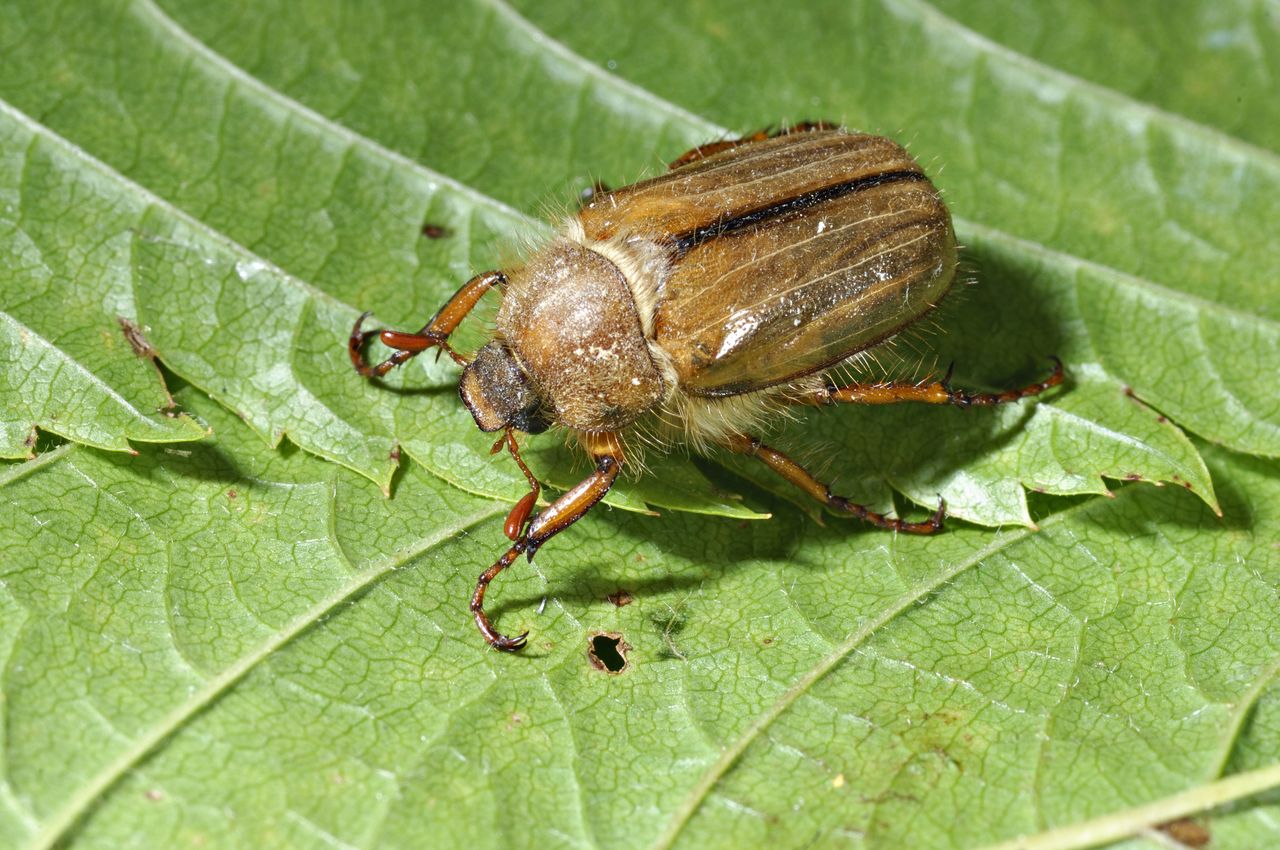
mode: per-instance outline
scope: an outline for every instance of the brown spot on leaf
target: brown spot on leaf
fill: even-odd
[[[156,373],[166,400],[162,410],[166,409],[171,410],[176,407],[176,403],[168,390],[164,375],[157,362],[158,352],[149,342],[146,338],[142,327],[132,320],[124,316],[116,316],[124,336],[136,356],[150,361]]]
[[[443,225],[432,223],[424,223],[420,231],[424,237],[435,240],[445,238],[452,235],[452,231]]]
[[[155,349],[146,339],[142,328],[129,318],[118,315],[117,319],[126,340],[135,354],[140,357],[154,359],[157,353]]]
[[[1159,825],[1157,829],[1167,835],[1176,842],[1196,850],[1208,846],[1211,840],[1211,833],[1207,827],[1189,818],[1183,818]]]
[[[606,599],[617,607],[624,607],[630,604],[635,600],[633,596],[629,591],[620,588],[613,593],[607,595]]]

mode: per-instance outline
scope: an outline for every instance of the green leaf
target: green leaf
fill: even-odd
[[[124,211],[98,217],[84,199],[103,196],[100,176],[82,165],[65,179],[48,166],[51,152],[40,136],[30,133],[12,111],[0,106],[0,269],[0,420],[0,458],[31,456],[37,427],[85,444],[118,451],[130,451],[129,441],[174,442],[198,439],[206,432],[201,424],[176,411],[139,329],[129,329],[126,321],[133,312],[131,292],[116,271],[129,260],[130,230],[138,220]]]
[[[365,479],[303,453],[272,451],[234,419],[188,390],[179,399],[210,422],[219,438],[180,448],[144,448],[135,459],[68,445],[6,473],[0,547],[0,651],[5,671],[0,830],[12,847],[200,844],[204,846],[415,846],[424,834],[437,846],[799,846],[820,835],[824,844],[956,848],[1135,807],[1276,758],[1277,583],[1280,579],[1280,463],[1209,451],[1222,490],[1225,524],[1188,493],[1132,485],[1040,517],[1040,532],[958,529],[932,540],[814,523],[787,509],[765,524],[675,514],[658,520],[602,510],[538,559],[545,570],[518,568],[490,601],[502,625],[534,629],[527,654],[505,657],[482,647],[464,609],[474,572],[499,547],[502,504],[474,498],[412,468],[392,501]],[[592,669],[584,648],[599,630],[623,635],[631,668],[617,676]],[[1271,833],[1258,806],[1245,824],[1253,841]],[[627,589],[625,608],[605,598]]]
[[[103,47],[105,8],[72,26],[61,26],[57,5],[20,8],[7,18],[16,49],[7,53],[2,93],[23,107],[44,114],[49,125],[117,167],[118,173],[92,160],[19,112],[4,113],[18,150],[37,148],[42,155],[29,168],[60,189],[55,198],[77,197],[77,209],[117,236],[120,250],[105,262],[130,301],[123,314],[148,328],[148,339],[167,366],[231,408],[274,446],[285,435],[308,451],[338,461],[389,489],[400,446],[431,469],[469,491],[514,500],[528,487],[514,466],[492,464],[476,444],[483,442],[451,391],[456,369],[416,363],[405,382],[428,390],[395,395],[357,379],[345,358],[343,343],[359,310],[336,302],[334,295],[365,307],[390,291],[402,301],[396,315],[428,316],[500,238],[541,229],[521,214],[441,176],[269,89],[196,42],[154,5],[117,3],[121,26],[106,34],[119,47],[122,76],[163,80],[161,86],[125,86],[108,98],[100,96],[108,82],[96,53]],[[610,494],[609,503],[643,512],[651,505],[749,518],[760,516],[685,465],[656,461],[673,475]],[[529,454],[546,481],[565,488],[574,483],[573,470],[553,448]],[[440,249],[420,235],[424,221],[446,220],[457,236]],[[78,198],[73,188],[86,179],[102,191]],[[63,226],[66,240],[80,238],[73,219]],[[12,278],[16,290],[30,285],[21,273]],[[161,118],[179,107],[181,119]],[[118,122],[132,112],[128,128]]]
[[[1170,846],[1157,824],[1189,816],[1222,848],[1275,845],[1279,754],[1280,406],[1268,377],[1280,372],[1276,158],[1266,70],[1277,65],[1270,12],[1204,3],[1181,17],[1142,2],[1128,25],[1098,5],[1059,9],[1068,47],[1047,43],[1059,20],[1036,7],[1000,14],[975,1],[858,0],[787,7],[751,2],[592,6],[483,0],[452,4],[0,1],[0,338],[11,363],[0,383],[4,454],[26,454],[33,424],[72,440],[0,474],[0,848],[91,847],[1003,847]],[[616,490],[612,501],[495,582],[487,603],[500,628],[533,632],[522,656],[487,651],[466,613],[476,574],[506,547],[501,521],[524,480],[477,432],[455,397],[456,368],[422,359],[380,388],[353,376],[342,345],[355,315],[370,307],[390,326],[417,327],[471,272],[508,263],[519,243],[547,233],[534,216],[598,178],[615,185],[655,171],[689,145],[788,119],[833,118],[903,137],[949,193],[973,278],[926,327],[863,368],[874,376],[923,374],[956,361],[956,383],[986,389],[1035,379],[1055,353],[1068,364],[1069,384],[1036,402],[990,410],[898,408],[811,410],[770,438],[870,505],[892,510],[896,492],[1001,531],[958,522],[928,540],[805,515],[815,507],[741,459],[653,458],[653,474]],[[577,451],[531,437],[534,470],[563,487],[583,471]],[[621,634],[630,666],[616,675],[595,668],[587,652],[597,633]],[[1112,53],[1135,38],[1162,71],[1143,84]],[[186,385],[170,404],[151,352]],[[1221,32],[1253,36],[1224,62]],[[1257,107],[1229,118],[1223,91]],[[484,317],[462,339],[479,344]]]
[[[415,326],[472,270],[502,263],[502,242],[541,230],[518,212],[465,186],[468,182],[527,210],[600,176],[633,178],[638,168],[724,130],[570,54],[503,5],[464,6],[427,18],[372,8],[355,23],[319,5],[278,14],[262,3],[239,10],[234,36],[217,22],[227,9],[129,3],[105,36],[88,15],[69,27],[54,11],[17,14],[8,97],[134,180],[120,191],[136,198],[141,184],[231,240],[139,236],[131,270],[139,312],[166,364],[237,411],[273,442],[282,435],[389,486],[396,444],[436,473],[473,492],[514,499],[524,484],[510,463],[492,463],[476,450],[477,434],[451,397],[452,367],[406,369],[402,386],[428,390],[394,395],[353,381],[340,349],[354,311],[318,295],[377,309],[394,324]],[[1214,356],[1197,358],[1170,383],[1170,365],[1088,333],[1098,323],[1169,325],[1204,302],[1179,298],[1177,278],[1154,285],[1103,263],[1081,259],[977,225],[963,225],[985,288],[1002,308],[1016,298],[1025,309],[990,333],[991,317],[961,305],[940,320],[954,331],[937,348],[959,350],[961,382],[1000,386],[1051,352],[1066,357],[1090,400],[1110,395],[1109,410],[1060,398],[1049,403],[1078,407],[1051,427],[1021,431],[1021,416],[971,416],[953,450],[922,465],[915,449],[935,444],[933,416],[903,414],[910,427],[875,426],[874,462],[854,466],[837,457],[832,472],[841,480],[878,473],[922,505],[944,495],[956,516],[987,524],[1030,521],[1018,481],[1052,492],[1098,492],[1101,476],[1187,483],[1212,504],[1214,493],[1199,458],[1174,425],[1128,411],[1118,396],[1128,386],[1186,427],[1244,449],[1272,454],[1280,444],[1273,402],[1252,385],[1257,353],[1276,346],[1276,324],[1250,316],[1253,351],[1218,355],[1217,346],[1241,332],[1228,304],[1210,306],[1195,332]],[[752,516],[679,461],[664,466],[693,478],[690,488],[649,478],[641,487],[613,494],[614,503],[642,510],[645,504]],[[962,137],[950,148],[943,182],[957,195],[956,170],[987,172],[964,158],[982,140]],[[572,484],[575,471],[555,453],[534,456],[535,468],[555,485]],[[476,64],[450,47],[457,33],[472,33],[479,49],[508,59],[501,65]],[[990,218],[1035,214],[1028,200],[992,196],[979,212]],[[814,109],[847,115],[855,92],[817,87]],[[440,86],[425,112],[413,82],[438,77],[468,80],[465,92]],[[557,104],[587,103],[591,121],[547,122]],[[1147,295],[1079,303],[1080,289],[1090,285]],[[148,223],[163,235],[185,218],[167,206]],[[1064,445],[1072,451],[1072,468],[1039,467]],[[116,83],[158,67],[154,85],[136,89]],[[97,60],[105,37],[117,45],[118,71]],[[421,239],[423,220],[449,228],[445,239]],[[765,103],[779,95],[765,78],[752,100]],[[855,488],[883,503],[887,492],[872,482]],[[920,117],[921,133],[956,111],[952,104],[932,120]],[[1031,442],[998,456],[997,445]],[[1114,103],[1087,103],[1103,116]],[[475,125],[477,108],[496,120]]]
[[[1280,102],[1274,97],[1273,62],[1280,49],[1275,7],[1242,0],[1180,5],[1176,15],[1167,14],[1170,6],[1157,0],[1132,0],[1121,5],[1100,0],[1047,0],[1033,5],[992,3],[981,0],[935,0],[932,4],[964,25],[1042,63],[1268,149],[1280,152]]]

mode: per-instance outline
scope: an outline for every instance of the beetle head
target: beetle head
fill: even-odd
[[[541,398],[505,344],[495,339],[480,349],[475,358],[464,370],[459,385],[459,393],[479,428],[485,432],[492,432],[508,426],[533,435],[547,430],[549,423],[544,416]]]

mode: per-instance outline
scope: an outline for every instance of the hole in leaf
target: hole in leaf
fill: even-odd
[[[619,673],[626,669],[628,665],[626,654],[632,647],[626,643],[621,634],[615,633],[597,633],[590,636],[588,644],[588,656],[591,663],[596,669],[613,674]]]

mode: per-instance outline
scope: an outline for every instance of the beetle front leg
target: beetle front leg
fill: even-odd
[[[479,274],[463,285],[421,330],[415,333],[401,332],[382,329],[362,330],[362,325],[369,313],[362,314],[354,324],[348,343],[349,356],[357,372],[365,377],[380,377],[425,350],[438,346],[459,364],[466,365],[467,361],[447,344],[448,337],[491,287],[506,283],[506,276],[496,270]],[[397,349],[396,353],[377,365],[371,366],[365,361],[362,351],[367,340],[376,334],[388,348]]]
[[[890,404],[902,402],[914,402],[962,407],[989,406],[1008,403],[1035,396],[1064,382],[1064,369],[1060,360],[1054,356],[1055,368],[1051,375],[1042,381],[997,393],[974,393],[950,387],[950,368],[942,380],[925,383],[890,382],[873,384],[852,383],[842,387],[828,385],[795,399],[795,403],[819,406],[831,404]]]
[[[673,169],[726,150],[791,134],[839,129],[840,125],[823,121],[807,121],[793,125],[789,125],[772,132],[761,130],[741,138],[721,140],[704,144],[689,150],[668,164],[668,170]]]
[[[526,645],[528,631],[514,637],[508,637],[495,629],[483,608],[485,595],[490,583],[523,553],[530,560],[546,541],[581,518],[609,492],[622,466],[623,458],[621,442],[616,433],[589,435],[586,441],[588,450],[597,464],[595,471],[531,520],[528,531],[479,577],[470,605],[476,625],[490,646],[501,651],[517,651]]]
[[[725,440],[724,446],[733,452],[755,457],[777,474],[831,509],[854,516],[878,527],[899,532],[925,535],[934,534],[942,529],[946,503],[941,501],[933,516],[928,521],[912,522],[888,517],[832,493],[829,487],[821,482],[790,457],[747,434],[734,434]]]

